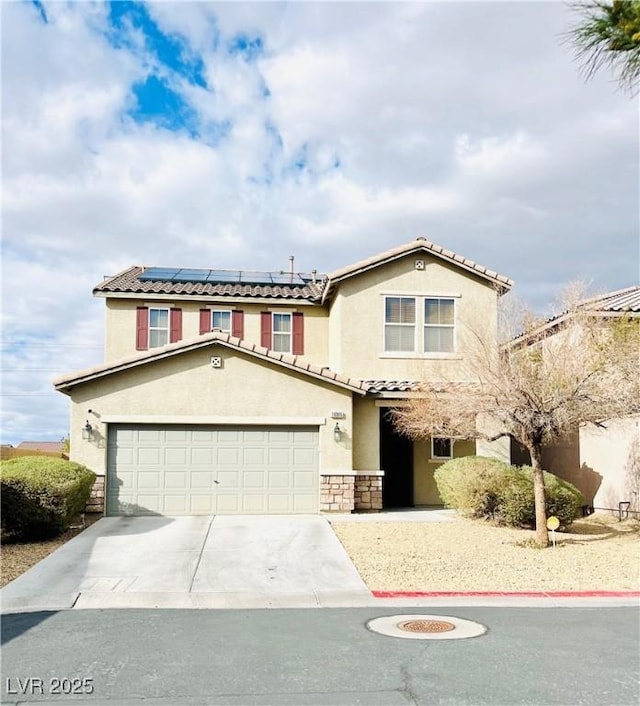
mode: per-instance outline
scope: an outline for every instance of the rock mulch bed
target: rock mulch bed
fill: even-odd
[[[382,591],[550,591],[640,590],[640,522],[631,519],[622,521],[607,515],[593,515],[574,522],[567,532],[557,532],[557,545],[543,550],[533,546],[534,532],[493,526],[489,523],[457,517],[453,522],[440,523],[426,522],[334,522],[333,528],[369,588]]]

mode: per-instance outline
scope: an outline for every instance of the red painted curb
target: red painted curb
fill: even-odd
[[[640,597],[640,591],[603,591],[525,591],[505,592],[497,591],[372,591],[372,595],[377,598],[410,598],[433,597],[554,597]]]

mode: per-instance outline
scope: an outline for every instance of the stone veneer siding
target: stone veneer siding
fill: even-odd
[[[351,512],[354,508],[354,475],[332,475],[330,476],[321,476],[320,485],[320,510],[324,512]]]
[[[375,475],[332,475],[330,476],[321,476],[320,501],[320,512],[378,511],[382,510],[382,477]]]
[[[383,480],[382,476],[372,475],[360,475],[355,477],[355,509],[365,511],[378,511],[382,510],[382,484]]]
[[[85,512],[90,513],[104,513],[105,481],[105,476],[97,476],[91,491],[90,497],[85,507]]]

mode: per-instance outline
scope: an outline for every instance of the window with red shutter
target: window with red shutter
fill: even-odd
[[[271,348],[272,346],[271,342],[272,332],[272,319],[271,312],[261,312],[261,345],[266,348]]]
[[[149,326],[148,307],[137,307],[136,318],[136,350],[148,350]]]
[[[241,310],[233,310],[232,313],[232,336],[236,337],[241,339],[244,338],[244,312]]]
[[[304,355],[304,323],[303,314],[299,312],[292,313],[292,353],[295,355]]]
[[[179,342],[182,338],[182,310],[178,308],[174,308],[170,310],[170,343]]]
[[[211,331],[211,309],[200,309],[199,326],[199,333],[202,334],[207,333]]]

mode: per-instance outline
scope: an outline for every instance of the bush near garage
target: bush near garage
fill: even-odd
[[[535,528],[535,507],[532,468],[528,466],[516,467],[499,460],[485,457],[471,456],[448,461],[435,471],[434,476],[439,491],[444,503],[467,517],[491,519],[502,525],[514,527]],[[544,470],[547,516],[557,516],[562,526],[566,527],[577,517],[579,509],[584,503],[584,498],[575,486]]]
[[[53,538],[66,530],[74,516],[83,511],[88,500],[96,475],[82,465],[64,460],[42,456],[26,456],[0,462],[0,505],[2,532],[13,539],[30,540]]]

